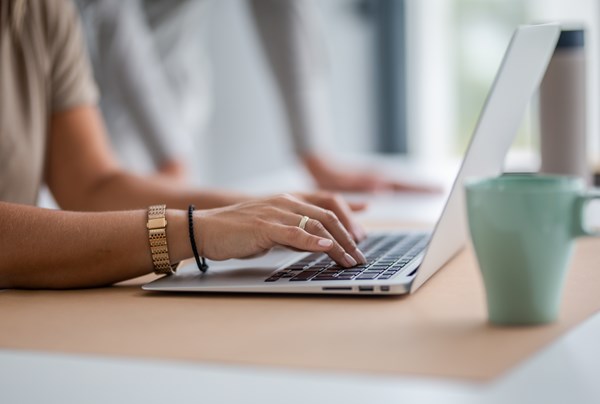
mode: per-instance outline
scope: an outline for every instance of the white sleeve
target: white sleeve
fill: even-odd
[[[110,92],[116,92],[119,99],[123,100],[123,106],[148,149],[156,166],[176,157],[180,147],[175,143],[182,138],[173,132],[181,129],[176,120],[177,115],[173,95],[161,63],[154,46],[152,34],[145,16],[142,3],[138,0],[100,0],[95,3],[96,40],[98,56],[95,67],[103,76],[111,78]]]
[[[328,88],[327,83],[327,60],[325,51],[311,4],[305,0],[250,0],[251,8],[261,40],[281,94],[296,152],[302,154],[327,148],[332,134]]]

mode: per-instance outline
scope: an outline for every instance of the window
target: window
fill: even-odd
[[[410,150],[419,158],[431,161],[460,157],[464,151],[513,31],[520,24],[552,21],[567,22],[571,25],[586,26],[586,48],[588,60],[588,129],[590,154],[598,155],[598,111],[600,107],[598,101],[599,86],[596,71],[600,73],[597,48],[599,5],[593,0],[451,0],[406,0],[407,28],[408,114]],[[534,102],[531,110],[526,113],[524,122],[511,151],[512,156],[526,161],[525,167],[535,168],[538,151],[538,133]]]

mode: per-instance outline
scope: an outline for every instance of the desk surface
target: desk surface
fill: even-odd
[[[253,367],[208,365],[174,362],[7,351],[0,350],[0,401],[16,404],[37,402],[52,403],[108,403],[119,402],[152,404],[176,401],[184,402],[286,404],[305,403],[394,403],[405,402],[416,403],[475,404],[538,403],[552,404],[600,402],[600,384],[596,383],[600,370],[600,313],[505,376],[488,384],[477,384],[402,377],[374,377],[279,369],[275,370]],[[159,374],[161,383],[153,382]]]
[[[377,374],[438,376],[471,380],[486,380],[500,375],[600,309],[600,286],[599,256],[600,240],[587,239],[579,241],[567,283],[560,320],[552,325],[520,328],[500,328],[487,325],[483,290],[471,250],[467,248],[414,295],[400,298],[212,295],[153,294],[140,289],[147,277],[109,288],[71,291],[7,291],[0,293],[0,314],[5,332],[0,333],[0,348],[196,361],[211,363],[255,365]]]
[[[153,277],[140,278],[111,288],[70,291],[0,291],[0,315],[3,325],[0,335],[0,348],[63,353],[178,360],[207,363],[253,365],[291,369],[354,372],[363,374],[439,376],[467,380],[486,380],[502,374],[600,309],[600,295],[597,291],[600,284],[599,257],[600,240],[586,239],[579,241],[568,278],[559,321],[547,326],[524,328],[496,328],[486,323],[483,289],[471,250],[467,249],[450,263],[413,296],[400,298],[289,296],[199,295],[154,294],[143,292],[139,287]],[[436,216],[441,207],[440,200],[415,202],[411,197],[398,199],[384,195],[373,199],[375,207],[364,219],[372,223],[381,223],[381,217],[394,218],[400,222],[416,218],[422,221]],[[268,193],[269,187],[252,184],[253,189]],[[285,183],[276,179],[263,184]]]

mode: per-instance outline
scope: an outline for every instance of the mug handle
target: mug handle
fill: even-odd
[[[575,210],[574,215],[575,213],[574,232],[576,237],[585,236],[600,237],[600,231],[590,231],[588,227],[584,225],[584,220],[583,216],[585,208],[590,201],[596,199],[600,199],[600,189],[595,189],[578,196],[576,200]]]

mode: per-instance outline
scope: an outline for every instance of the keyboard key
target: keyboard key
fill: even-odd
[[[398,260],[398,258],[391,258],[387,256],[385,256],[378,260],[378,263],[392,263]]]
[[[348,270],[341,272],[340,275],[345,275],[349,274],[353,275],[357,275],[363,272],[364,271],[353,271]]]
[[[290,279],[290,281],[306,281],[315,276],[318,274],[318,271],[305,271],[301,273]]]
[[[310,280],[313,281],[325,281],[336,280],[337,278],[336,276],[326,275],[322,275],[320,274]]]
[[[373,279],[387,279],[397,273],[421,253],[428,243],[428,238],[424,235],[382,235],[369,235],[368,238],[358,244],[369,262],[348,269],[338,265],[323,253],[313,253],[305,257],[267,278],[265,282],[275,282],[282,279],[293,281],[322,280]]]
[[[338,273],[343,271],[347,268],[341,267],[335,266],[337,267],[330,267],[325,269],[326,272]]]
[[[313,253],[304,258],[305,261],[311,261],[309,262],[315,261],[319,259],[322,259],[323,257],[322,253]]]

